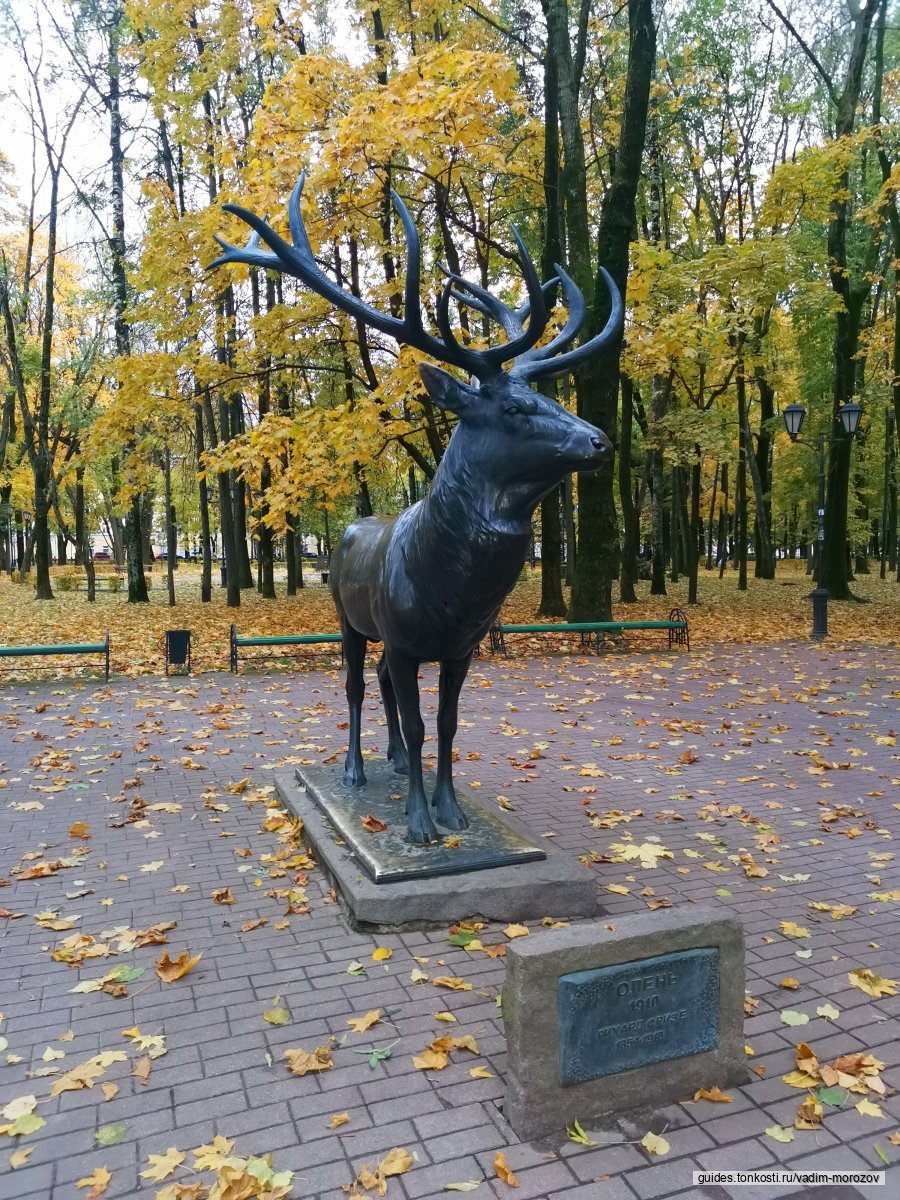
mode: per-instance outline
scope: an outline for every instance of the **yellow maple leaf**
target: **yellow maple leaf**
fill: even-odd
[[[352,1028],[354,1032],[364,1032],[380,1021],[381,1017],[381,1008],[374,1010],[370,1010],[360,1017],[355,1017],[347,1020],[347,1024]]]
[[[412,1058],[412,1063],[415,1068],[421,1070],[442,1070],[449,1064],[449,1055],[446,1051],[437,1050],[432,1047],[427,1047],[421,1054]]]
[[[329,1127],[333,1129],[349,1123],[350,1118],[348,1112],[332,1114],[329,1119]]]
[[[324,1071],[330,1069],[333,1065],[330,1049],[325,1045],[317,1047],[312,1053],[301,1048],[284,1050],[283,1056],[288,1062],[289,1069],[294,1075],[302,1076],[308,1073]]]
[[[700,1100],[704,1100],[721,1103],[731,1103],[733,1099],[732,1095],[722,1092],[718,1085],[708,1089],[704,1088],[694,1093],[693,1100],[696,1102]]]
[[[858,968],[848,973],[848,979],[851,984],[874,998],[897,995],[898,982],[882,977],[867,968]]]
[[[382,961],[386,961],[392,957],[392,949],[384,947],[379,947],[372,953],[372,959],[377,962]]]
[[[789,937],[800,938],[807,938],[811,937],[809,930],[792,921],[782,921],[779,926],[782,933]]]
[[[234,1141],[226,1138],[221,1135],[215,1135],[211,1143],[202,1145],[193,1150],[195,1158],[192,1169],[196,1171],[209,1170],[217,1170],[228,1159],[235,1145]]]
[[[156,962],[156,973],[161,980],[166,983],[171,983],[181,978],[196,967],[202,957],[202,953],[190,957],[190,951],[185,950],[175,960],[171,960],[167,951]]]
[[[103,1166],[97,1166],[91,1175],[77,1180],[75,1186],[82,1188],[91,1187],[91,1191],[87,1193],[86,1200],[98,1200],[105,1192],[112,1178],[111,1172]]]
[[[863,1099],[854,1106],[861,1114],[877,1118],[883,1118],[885,1114],[879,1105],[868,1100],[869,1099]]]
[[[506,936],[511,939],[528,936],[530,932],[526,926],[519,924],[510,924],[503,931]]]
[[[148,1167],[139,1173],[141,1178],[146,1178],[156,1182],[161,1182],[170,1176],[186,1159],[186,1154],[174,1147],[170,1147],[164,1155],[158,1155],[150,1154],[148,1158]]]

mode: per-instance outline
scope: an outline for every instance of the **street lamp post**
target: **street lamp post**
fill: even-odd
[[[825,534],[825,483],[826,445],[830,448],[833,443],[823,432],[819,433],[815,442],[799,437],[807,411],[801,404],[790,404],[782,411],[786,429],[792,443],[799,443],[816,450],[818,457],[818,473],[817,536],[814,578],[817,586],[811,593],[813,613],[812,639],[823,640],[828,633],[827,616],[828,592],[822,585],[822,569]],[[850,401],[838,410],[845,436],[852,439],[858,430],[862,409],[856,402]]]

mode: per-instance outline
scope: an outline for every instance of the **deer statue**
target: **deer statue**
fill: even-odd
[[[367,642],[383,642],[377,674],[387,720],[387,755],[397,774],[408,774],[407,840],[422,845],[439,840],[435,823],[456,832],[469,827],[452,786],[452,753],[460,692],[474,653],[519,577],[530,545],[532,516],[539,502],[571,472],[597,470],[612,447],[605,434],[528,386],[534,381],[561,376],[619,339],[624,307],[612,278],[602,271],[611,297],[611,313],[604,329],[590,341],[570,350],[586,312],[582,293],[559,265],[558,276],[542,286],[518,231],[513,230],[529,299],[521,309],[513,309],[479,286],[449,272],[434,311],[440,339],[424,329],[421,310],[419,237],[408,210],[395,192],[390,193],[408,243],[403,318],[386,315],[336,285],[317,265],[301,218],[300,201],[305,175],[301,175],[289,200],[290,245],[262,219],[239,204],[224,205],[254,231],[243,250],[218,239],[224,252],[210,267],[235,262],[290,274],[358,321],[469,375],[467,383],[426,362],[418,370],[432,402],[458,419],[427,496],[393,518],[372,516],[350,524],[331,560],[330,584],[343,635],[350,736],[343,783],[356,789],[366,782],[359,739]],[[431,815],[423,784],[422,751],[424,736],[417,678],[421,662],[440,662],[437,771]],[[507,341],[487,349],[473,350],[455,337],[449,315],[450,297],[502,325]],[[561,282],[569,310],[565,325],[546,345],[536,347],[548,323],[547,295]]]

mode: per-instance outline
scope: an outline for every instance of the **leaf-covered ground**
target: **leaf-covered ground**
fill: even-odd
[[[92,606],[83,591],[57,593],[54,602],[36,602],[31,586],[14,584],[0,575],[0,645],[102,640],[106,627],[110,629],[112,670],[118,674],[157,673],[163,669],[165,629],[191,628],[193,665],[196,671],[228,669],[229,626],[234,622],[240,634],[260,635],[335,632],[339,629],[330,595],[317,572],[306,572],[307,585],[293,598],[286,597],[284,581],[277,583],[278,599],[266,602],[253,591],[244,592],[240,610],[227,609],[223,589],[215,587],[211,604],[200,605],[198,568],[181,566],[177,572],[176,607],[168,608],[164,571],[153,569],[150,605],[128,605],[124,593],[100,593]],[[799,563],[781,563],[776,581],[751,580],[748,592],[738,593],[734,571],[720,581],[716,572],[700,571],[700,603],[688,608],[686,581],[668,585],[668,597],[650,597],[648,582],[638,584],[639,600],[635,605],[615,605],[615,617],[631,620],[666,618],[673,607],[683,607],[689,616],[692,645],[806,640],[811,628],[810,582]],[[858,577],[852,588],[863,603],[832,603],[829,607],[829,634],[835,641],[893,645],[900,643],[900,586],[872,575]],[[532,623],[540,601],[540,574],[526,568],[523,578],[502,609],[502,620],[511,623]],[[27,675],[36,665],[81,674],[97,673],[98,657],[55,659],[0,660],[0,678]],[[518,635],[509,639],[508,650],[513,656],[579,648],[579,638],[543,634],[538,637]],[[335,648],[324,645],[299,651],[300,660],[319,665],[335,660]],[[626,645],[659,648],[661,634],[631,634]],[[253,660],[242,654],[245,665],[253,666]]]
[[[520,926],[479,925],[379,936],[349,932],[296,824],[276,805],[275,771],[340,758],[345,734],[342,682],[337,671],[80,684],[53,682],[0,688],[0,920],[0,1194],[21,1200],[149,1196],[159,1200],[337,1200],[345,1194],[415,1200],[466,1190],[483,1197],[693,1197],[692,1171],[785,1165],[802,1169],[889,1169],[900,1159],[900,962],[900,875],[893,843],[900,834],[900,654],[895,647],[781,645],[703,648],[692,653],[480,659],[463,691],[456,775],[460,794],[509,811],[582,865],[614,924],[626,913],[704,902],[743,920],[747,951],[746,1086],[723,1089],[718,1079],[675,1104],[595,1125],[584,1119],[540,1145],[520,1143],[502,1119],[506,1047],[498,1001],[509,941],[555,930],[564,912]],[[383,754],[386,734],[371,675],[362,746]],[[427,728],[432,734],[437,680],[429,667],[421,684]],[[714,1193],[740,1200],[746,1188]]]

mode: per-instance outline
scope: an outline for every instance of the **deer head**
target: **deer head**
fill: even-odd
[[[233,262],[279,271],[300,279],[312,290],[363,323],[450,366],[464,370],[473,382],[466,384],[430,364],[419,365],[424,386],[437,406],[460,417],[459,440],[480,451],[474,457],[489,460],[496,482],[519,490],[521,501],[532,506],[568,473],[598,468],[611,446],[605,435],[529,386],[539,380],[559,377],[615,343],[622,329],[623,307],[619,291],[609,274],[600,267],[611,296],[611,312],[603,330],[590,340],[571,349],[585,315],[585,302],[580,289],[561,266],[555,265],[557,275],[542,285],[518,230],[512,228],[529,299],[520,309],[513,309],[473,282],[448,272],[434,312],[440,339],[427,332],[423,326],[420,289],[421,253],[419,237],[406,206],[393,189],[390,196],[403,226],[407,247],[403,318],[385,314],[336,285],[316,263],[301,217],[300,200],[306,176],[302,173],[287,204],[291,242],[286,242],[265,221],[241,205],[225,204],[224,210],[240,217],[253,231],[247,245],[241,249],[216,238],[224,252],[207,269]],[[452,328],[449,310],[451,298],[502,325],[507,341],[478,351],[460,343]],[[537,346],[549,320],[547,297],[560,284],[569,308],[565,325],[548,344]]]

